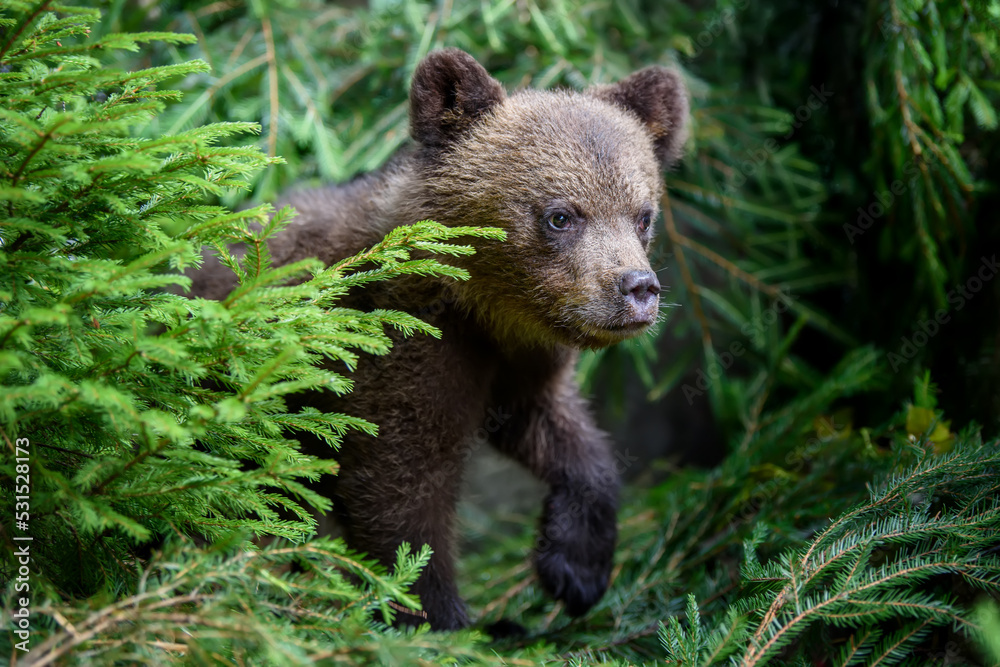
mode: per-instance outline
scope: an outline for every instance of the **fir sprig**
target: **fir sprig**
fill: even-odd
[[[388,574],[384,566],[348,551],[341,540],[319,539],[300,545],[273,545],[256,552],[238,548],[238,541],[220,544],[210,551],[176,546],[156,554],[140,573],[133,593],[96,608],[50,601],[37,612],[58,620],[60,628],[32,649],[33,665],[107,663],[122,660],[152,664],[186,661],[217,663],[220,656],[279,664],[309,665],[326,656],[346,655],[349,648],[360,653],[375,648],[376,640],[368,631],[371,613],[387,623],[396,615],[398,605],[419,610],[419,601],[406,591],[431,556],[427,547],[412,555],[407,544],[400,548],[393,572]],[[379,650],[390,651],[407,642],[386,635]],[[183,628],[200,628],[193,637]],[[433,647],[424,650],[432,657]]]

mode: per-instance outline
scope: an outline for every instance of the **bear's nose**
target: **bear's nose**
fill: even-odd
[[[630,270],[626,272],[622,277],[619,285],[621,293],[641,307],[647,306],[650,302],[655,300],[661,289],[660,284],[655,274],[651,271]]]

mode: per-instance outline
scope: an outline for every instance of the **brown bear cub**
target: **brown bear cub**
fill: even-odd
[[[415,587],[425,614],[399,613],[400,623],[429,623],[435,629],[461,628],[470,622],[454,581],[455,508],[465,456],[475,433],[493,414],[506,416],[490,439],[493,446],[522,463],[551,488],[544,505],[534,563],[542,586],[573,616],[582,615],[600,599],[608,585],[616,536],[618,481],[610,442],[596,426],[573,378],[578,349],[608,346],[643,332],[657,320],[660,285],[646,258],[662,188],[661,171],[678,159],[683,147],[688,106],[685,88],[676,72],[647,67],[620,82],[581,92],[522,91],[509,95],[471,56],[454,48],[428,54],[416,70],[409,99],[413,145],[380,170],[342,185],[298,193],[286,199],[300,214],[271,244],[275,262],[286,263],[314,255],[329,264],[375,244],[389,229],[429,218],[447,225],[495,226],[506,230],[507,241],[478,241],[476,255],[453,261],[471,272],[469,282],[409,277],[356,290],[343,305],[362,309],[391,308],[414,313],[442,330],[442,338],[394,336],[394,348],[386,358],[364,357],[353,375],[355,390],[344,399],[328,394],[303,396],[301,403],[363,417],[379,425],[378,438],[351,432],[339,452],[340,472],[324,490],[333,498],[350,546],[391,565],[399,543],[430,544],[434,554]],[[233,285],[217,263],[195,274],[195,294],[222,299]],[[302,439],[311,452],[325,449]]]

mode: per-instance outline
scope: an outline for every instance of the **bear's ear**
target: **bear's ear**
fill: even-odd
[[[598,98],[633,112],[646,126],[652,135],[657,157],[664,167],[672,166],[682,155],[687,135],[687,123],[689,112],[688,94],[680,74],[673,70],[654,66],[635,72],[618,83],[594,87],[589,92]]]
[[[425,146],[440,148],[445,146],[463,134],[483,115],[505,99],[505,93],[501,85],[470,55],[456,48],[449,48],[429,53],[419,64],[414,74],[410,92],[410,121],[412,138]]]

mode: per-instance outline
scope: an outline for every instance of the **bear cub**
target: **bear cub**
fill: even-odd
[[[385,358],[364,356],[353,375],[355,390],[344,399],[327,393],[301,396],[299,404],[361,416],[379,425],[379,437],[348,433],[337,457],[341,473],[325,483],[350,546],[390,565],[399,543],[430,544],[434,555],[413,589],[421,598],[423,614],[400,612],[396,621],[446,630],[470,623],[455,582],[455,509],[464,459],[473,438],[492,413],[506,417],[491,436],[491,445],[520,462],[548,486],[533,560],[542,586],[573,616],[582,615],[599,600],[608,586],[616,537],[616,511],[619,482],[610,442],[595,424],[573,378],[579,349],[605,347],[641,333],[657,320],[660,285],[646,258],[662,189],[661,173],[682,154],[688,110],[687,93],[678,73],[658,67],[644,69],[615,84],[597,86],[583,92],[523,90],[509,95],[472,56],[453,48],[429,53],[415,71],[410,96],[411,146],[401,151],[383,168],[342,185],[295,193],[286,199],[300,214],[270,245],[277,264],[314,256],[329,264],[374,245],[389,229],[429,218],[445,225],[495,226],[506,230],[506,242],[478,240],[476,255],[450,260],[470,271],[468,282],[411,276],[353,291],[343,305],[360,309],[391,308],[414,313],[442,330],[442,338],[393,336],[394,348]],[[223,299],[234,284],[218,262],[209,262],[194,277],[196,295]],[[329,448],[302,436],[304,449],[329,456]]]

